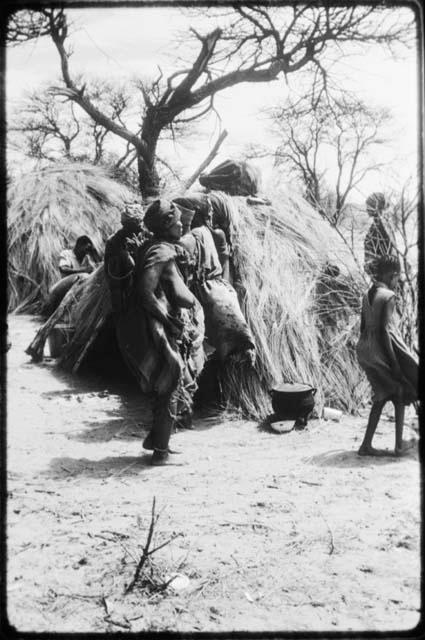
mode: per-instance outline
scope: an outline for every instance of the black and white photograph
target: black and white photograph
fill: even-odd
[[[423,17],[417,2],[164,2],[10,3],[3,12],[3,224],[5,280],[2,344],[3,566],[2,628],[8,638],[44,634],[178,634],[182,638],[204,633],[284,637],[296,633],[418,637],[421,619],[420,314],[422,199],[422,123]]]

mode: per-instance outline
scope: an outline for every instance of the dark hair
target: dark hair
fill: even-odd
[[[381,210],[385,208],[387,204],[387,202],[384,194],[380,192],[375,192],[370,195],[366,200],[366,205],[368,209],[377,210],[375,209]]]
[[[155,235],[162,234],[170,227],[177,218],[177,213],[179,213],[177,206],[170,202],[165,200],[156,199],[146,209],[143,221],[148,230]]]
[[[77,242],[91,242],[91,239],[86,235],[82,235],[77,238]]]
[[[194,210],[195,212],[196,208],[196,201],[194,198],[186,197],[182,197],[178,196],[180,197],[173,198],[172,202],[183,207],[187,209]]]
[[[400,263],[397,257],[392,255],[382,255],[376,262],[375,269],[376,275],[378,279],[390,272],[400,273]]]
[[[75,244],[75,248],[76,250],[80,250],[84,245],[89,244],[93,247],[93,244],[91,239],[86,235],[81,235],[83,236],[78,237]]]
[[[144,224],[148,230],[152,232],[157,231],[157,219],[160,213],[161,209],[161,202],[159,198],[150,203],[145,212],[144,218],[143,220]]]
[[[210,200],[208,196],[205,197],[196,204],[195,213],[192,223],[192,228],[194,228],[208,224],[209,224],[210,220],[210,212],[211,204]]]

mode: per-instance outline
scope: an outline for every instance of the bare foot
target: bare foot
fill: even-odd
[[[395,457],[400,457],[404,456],[404,455],[415,447],[417,441],[414,439],[412,439],[408,441],[404,441],[401,447],[395,447],[394,454]]]
[[[371,456],[378,457],[387,456],[391,455],[391,452],[384,450],[376,449],[371,446],[364,446],[362,445],[357,452],[359,456]]]
[[[155,449],[152,456],[150,464],[154,466],[162,466],[166,464],[168,460],[169,456],[168,450],[161,450]]]

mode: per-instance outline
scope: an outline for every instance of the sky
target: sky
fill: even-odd
[[[73,22],[70,38],[74,52],[70,60],[71,74],[83,73],[125,81],[135,77],[151,77],[157,75],[158,64],[166,72],[176,70],[175,54],[180,52],[175,43],[176,32],[186,32],[190,26],[196,26],[198,31],[205,33],[208,29],[204,18],[190,18],[177,8],[169,7],[146,8],[146,7],[68,9],[69,20]],[[390,110],[394,119],[389,134],[393,139],[390,145],[381,148],[379,158],[392,163],[384,175],[364,179],[354,197],[361,201],[372,189],[386,190],[396,180],[402,183],[411,175],[415,175],[418,149],[418,135],[417,55],[415,50],[403,51],[403,58],[395,60],[386,52],[375,47],[373,51],[341,60],[338,71],[342,82],[373,106],[383,106]],[[260,110],[282,101],[292,91],[297,90],[297,80],[294,73],[289,79],[290,89],[283,79],[269,84],[253,85],[246,84],[228,90],[219,95],[215,104],[221,116],[221,126],[227,129],[228,136],[216,161],[239,156],[248,143],[273,143],[268,124]],[[25,92],[57,79],[60,73],[59,58],[53,43],[46,37],[8,50],[6,57],[6,94],[8,111],[19,112],[19,103]],[[168,160],[175,163],[188,177],[207,155],[218,134],[217,126],[209,119],[195,141],[191,140],[182,147],[167,149]],[[258,161],[257,165],[262,169],[266,181],[272,178],[269,161]]]

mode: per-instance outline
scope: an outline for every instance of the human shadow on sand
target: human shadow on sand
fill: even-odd
[[[135,402],[134,404],[128,403],[124,408],[107,410],[103,412],[106,418],[101,420],[83,422],[81,430],[67,434],[68,439],[83,442],[107,442],[111,440],[124,440],[129,441],[137,439],[144,439],[151,426],[152,415],[150,405]],[[210,429],[214,427],[219,427],[223,422],[223,418],[219,415],[209,415],[196,413],[194,417],[192,427],[189,431],[202,431]],[[186,431],[188,429],[177,427],[175,432]]]
[[[49,468],[42,474],[51,479],[71,479],[77,477],[105,479],[103,478],[115,478],[132,476],[151,471],[155,469],[150,463],[151,459],[151,452],[146,452],[138,456],[114,456],[103,458],[99,460],[92,460],[85,458],[76,459],[67,457],[55,458],[51,460]],[[178,459],[182,456],[173,456],[164,468],[177,466],[181,466],[185,463]]]
[[[144,438],[149,430],[149,422],[137,423],[131,418],[116,417],[109,420],[84,423],[84,429],[67,435],[68,439],[84,442],[107,442],[114,439],[119,440],[131,440]]]
[[[43,391],[40,395],[46,399],[57,398],[63,398],[87,394],[107,398],[111,396],[116,396],[136,404],[146,404],[147,398],[136,389],[122,384],[100,384],[99,381],[87,379],[70,382],[66,377],[63,381],[67,383],[67,387],[60,390]],[[60,380],[60,376],[55,376]]]
[[[407,459],[417,459],[417,447],[412,447],[402,458],[397,458],[391,455],[379,457],[369,456],[359,456],[356,450],[337,450],[329,451],[310,457],[303,459],[306,463],[315,465],[319,467],[340,467],[338,468],[381,466],[391,464],[395,464]]]

